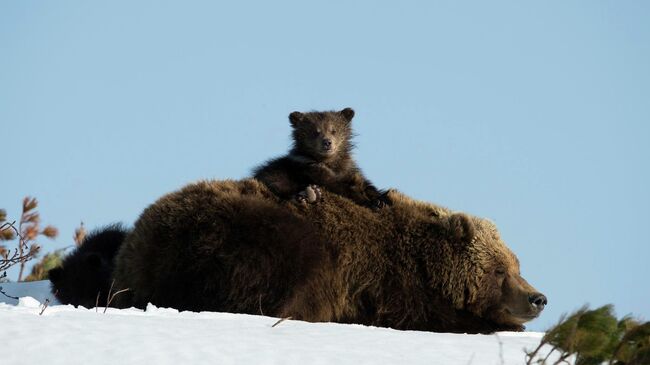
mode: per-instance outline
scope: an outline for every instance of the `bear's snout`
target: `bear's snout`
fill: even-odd
[[[544,308],[547,303],[548,303],[547,298],[544,294],[540,293],[536,293],[529,295],[529,303],[538,311],[536,312],[541,312]]]

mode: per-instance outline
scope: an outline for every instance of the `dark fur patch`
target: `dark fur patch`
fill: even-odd
[[[346,108],[342,110],[341,113],[348,122],[350,122],[354,116],[355,114],[354,110],[350,108]]]
[[[89,308],[94,307],[99,293],[99,305],[104,307],[111,283],[111,277],[114,265],[114,259],[128,232],[125,228],[116,224],[91,232],[84,240],[82,244],[64,258],[61,267],[50,270],[48,274],[52,287],[52,291],[62,304],[80,305]]]

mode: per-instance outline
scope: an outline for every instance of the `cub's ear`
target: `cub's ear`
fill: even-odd
[[[340,114],[345,118],[348,123],[352,120],[355,114],[354,110],[348,107],[340,111]]]
[[[454,242],[461,244],[467,244],[471,242],[474,238],[475,234],[475,227],[471,220],[471,218],[465,214],[461,213],[454,213],[449,218],[449,232]]]
[[[304,114],[300,112],[296,111],[294,111],[289,115],[289,119],[292,126],[295,127],[304,120]]]
[[[57,267],[52,269],[48,271],[48,277],[51,282],[55,284],[61,280],[63,276],[63,270],[61,267]]]
[[[100,267],[102,262],[100,256],[96,254],[90,254],[84,258],[84,260],[85,264],[89,267],[96,268]]]

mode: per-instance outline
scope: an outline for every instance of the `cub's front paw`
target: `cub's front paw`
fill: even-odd
[[[306,196],[308,202],[311,203],[316,203],[322,200],[322,193],[320,187],[316,185],[310,185],[305,188],[304,193]]]
[[[319,187],[315,185],[308,185],[304,190],[297,194],[296,199],[299,203],[305,204],[310,203],[308,204],[313,204],[318,202],[322,199],[322,195],[321,191]]]

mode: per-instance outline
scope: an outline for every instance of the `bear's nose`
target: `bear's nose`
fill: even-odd
[[[332,141],[329,139],[324,139],[323,142],[323,146],[328,149],[331,148],[332,144]]]
[[[546,296],[540,293],[535,293],[530,295],[529,296],[529,303],[532,305],[539,311],[543,310],[546,304],[547,304],[547,300]]]

